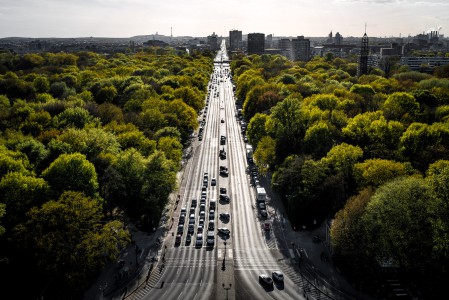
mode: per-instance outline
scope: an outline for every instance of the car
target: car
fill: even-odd
[[[197,199],[192,199],[191,201],[191,205],[192,207],[196,207],[197,205]]]
[[[194,225],[193,224],[189,224],[188,227],[188,232],[189,234],[193,234],[194,232]]]
[[[196,244],[194,244],[198,247],[201,247],[203,242],[202,234],[200,233],[198,234],[197,235]]]
[[[260,212],[261,216],[265,218],[269,217],[268,216],[267,211],[264,209],[263,208]]]
[[[230,218],[230,214],[227,212],[223,212],[221,213],[220,214],[220,218],[225,219],[226,219],[226,220]]]
[[[205,211],[205,204],[201,203],[203,204],[200,204],[200,211]]]
[[[179,219],[179,223],[183,223],[181,224],[185,223],[185,215],[183,214],[184,215],[180,215]]]
[[[197,233],[202,233],[203,231],[203,226],[201,226],[199,225],[197,229]]]
[[[227,189],[224,187],[220,187],[220,194],[226,194],[227,193]]]
[[[216,186],[216,178],[212,178],[211,181],[211,186]]]
[[[248,141],[248,139],[246,135],[244,138],[244,142],[247,143]]]
[[[265,222],[263,226],[265,231],[269,231],[271,226],[269,222]]]
[[[204,219],[205,217],[205,211],[201,211],[200,214],[200,219]]]
[[[221,119],[221,123],[224,123],[224,119]]]
[[[284,281],[284,277],[282,272],[280,271],[273,271],[272,273],[272,277],[275,281],[279,282],[279,283]]]
[[[179,225],[178,226],[177,232],[180,234],[182,234],[184,229],[184,225],[181,224]]]
[[[175,244],[180,244],[181,242],[181,238],[182,238],[181,234],[177,234],[175,240]]]
[[[209,219],[211,220],[212,219],[213,220],[215,216],[215,210],[211,209],[209,212]]]
[[[259,282],[263,285],[267,287],[273,287],[273,281],[271,277],[269,275],[265,274],[260,274],[259,277]]]
[[[260,209],[262,210],[266,209],[266,206],[264,202],[261,202],[258,204]]]
[[[223,235],[227,236],[230,235],[230,231],[229,229],[225,227],[220,227],[222,228],[218,228],[218,232]]]
[[[215,225],[214,221],[209,221],[208,226],[208,230],[214,230],[215,226]]]
[[[186,244],[190,244],[192,239],[192,235],[190,234],[188,234],[186,238]]]
[[[204,226],[204,221],[205,219],[204,218],[200,218],[199,223],[200,226]]]
[[[213,231],[209,231],[207,234],[207,243],[209,246],[213,246],[215,242],[214,232]]]
[[[190,215],[195,214],[195,207],[191,206],[190,209]]]

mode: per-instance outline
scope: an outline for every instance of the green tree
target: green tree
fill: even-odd
[[[275,159],[275,155],[276,144],[275,140],[268,136],[263,136],[260,140],[257,145],[257,147],[254,153],[254,160],[259,170],[262,174],[266,174],[270,170],[271,170],[274,165]]]
[[[364,232],[361,220],[365,213],[366,207],[374,193],[372,188],[368,187],[360,191],[360,193],[348,199],[347,203],[345,205],[341,210],[337,212],[333,220],[330,231],[332,244],[336,253],[341,255],[348,254],[356,254],[363,255],[363,249],[359,246],[365,241]]]
[[[248,125],[247,131],[246,133],[251,144],[256,145],[258,144],[262,137],[266,136],[267,134],[265,127],[265,125],[269,117],[265,114],[256,113],[251,119]]]
[[[389,119],[400,120],[409,122],[414,120],[420,109],[419,104],[416,100],[411,94],[403,92],[396,92],[388,96],[383,106],[384,115]]]
[[[381,159],[368,159],[361,163],[356,163],[354,166],[354,176],[359,187],[361,188],[371,186],[376,188],[388,182],[395,178],[407,175],[412,175],[410,174],[414,171],[409,163],[405,163],[397,162],[389,160]]]
[[[54,161],[50,165],[42,174],[43,178],[49,183],[53,191],[58,195],[62,194],[62,192],[70,190],[82,192],[89,196],[95,196],[98,191],[98,187],[97,174],[94,165],[87,160],[85,155],[78,153],[72,154],[62,154]]]
[[[73,108],[67,108],[61,113],[54,117],[55,122],[59,128],[69,127],[84,128],[85,125],[93,121],[93,118],[86,109],[79,107],[75,107]]]
[[[176,165],[180,165],[180,164],[182,157],[182,145],[178,139],[174,137],[167,136],[165,137],[161,137],[158,141],[157,149],[164,152],[166,158],[172,160]]]
[[[22,225],[17,227],[15,234],[17,241],[30,252],[34,255],[40,274],[56,282],[53,286],[58,286],[67,293],[76,294],[86,289],[92,276],[109,262],[116,260],[120,252],[130,239],[130,234],[119,221],[112,221],[102,225],[101,223],[102,216],[101,212],[102,208],[99,202],[79,192],[68,191],[63,193],[57,201],[50,201],[39,207],[32,208],[28,214],[28,221]]]
[[[17,172],[10,172],[3,177],[0,182],[0,193],[2,196],[1,202],[6,205],[7,212],[4,223],[9,232],[12,228],[20,223],[25,221],[25,215],[32,207],[39,206],[47,200],[49,189],[47,182],[41,178],[37,178]]]
[[[426,264],[431,254],[432,246],[432,233],[427,210],[429,199],[432,199],[432,191],[430,186],[424,179],[417,177],[403,177],[391,181],[378,188],[368,205],[363,220],[367,242],[361,246],[365,252],[381,261],[391,259],[400,266],[410,271],[417,271],[419,275],[427,268]]]

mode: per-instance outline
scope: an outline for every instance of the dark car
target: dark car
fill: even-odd
[[[181,238],[182,238],[181,234],[177,234],[175,241],[176,244],[180,244],[181,242]]]
[[[273,287],[273,281],[271,277],[269,275],[265,274],[260,274],[259,277],[259,282],[263,285],[267,287]]]

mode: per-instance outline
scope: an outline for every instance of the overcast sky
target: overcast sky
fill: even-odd
[[[229,30],[236,29],[241,30],[243,34],[259,32],[276,36],[325,36],[332,30],[334,34],[339,31],[344,37],[363,35],[366,22],[368,36],[384,37],[413,35],[442,27],[440,33],[449,36],[449,0],[224,0],[220,1],[212,0],[0,0],[0,37],[84,37],[88,36],[105,37],[129,37],[137,35],[160,34],[169,35],[172,27],[174,36],[190,35],[195,36],[206,36],[214,32],[221,36],[228,36]]]

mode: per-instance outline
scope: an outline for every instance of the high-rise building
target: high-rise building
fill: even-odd
[[[230,51],[234,51],[241,50],[242,48],[242,31],[236,30],[231,30],[229,33],[229,49]]]
[[[309,39],[305,39],[304,36],[299,36],[295,39],[292,39],[291,44],[292,42],[292,60],[307,61],[309,61],[310,57],[310,41]]]
[[[207,37],[207,44],[209,45],[210,49],[210,50],[214,51],[218,50],[218,36],[217,36],[214,31],[213,34]]]
[[[249,55],[254,54],[263,54],[265,50],[265,34],[261,33],[251,33],[249,34],[248,35],[248,53]]]
[[[265,39],[265,49],[268,49],[273,48],[273,36],[272,34],[268,34]]]
[[[368,73],[368,60],[369,52],[368,37],[366,33],[366,31],[363,37],[362,36],[361,44],[361,48],[360,52],[359,63],[357,71],[357,76],[360,76]]]

